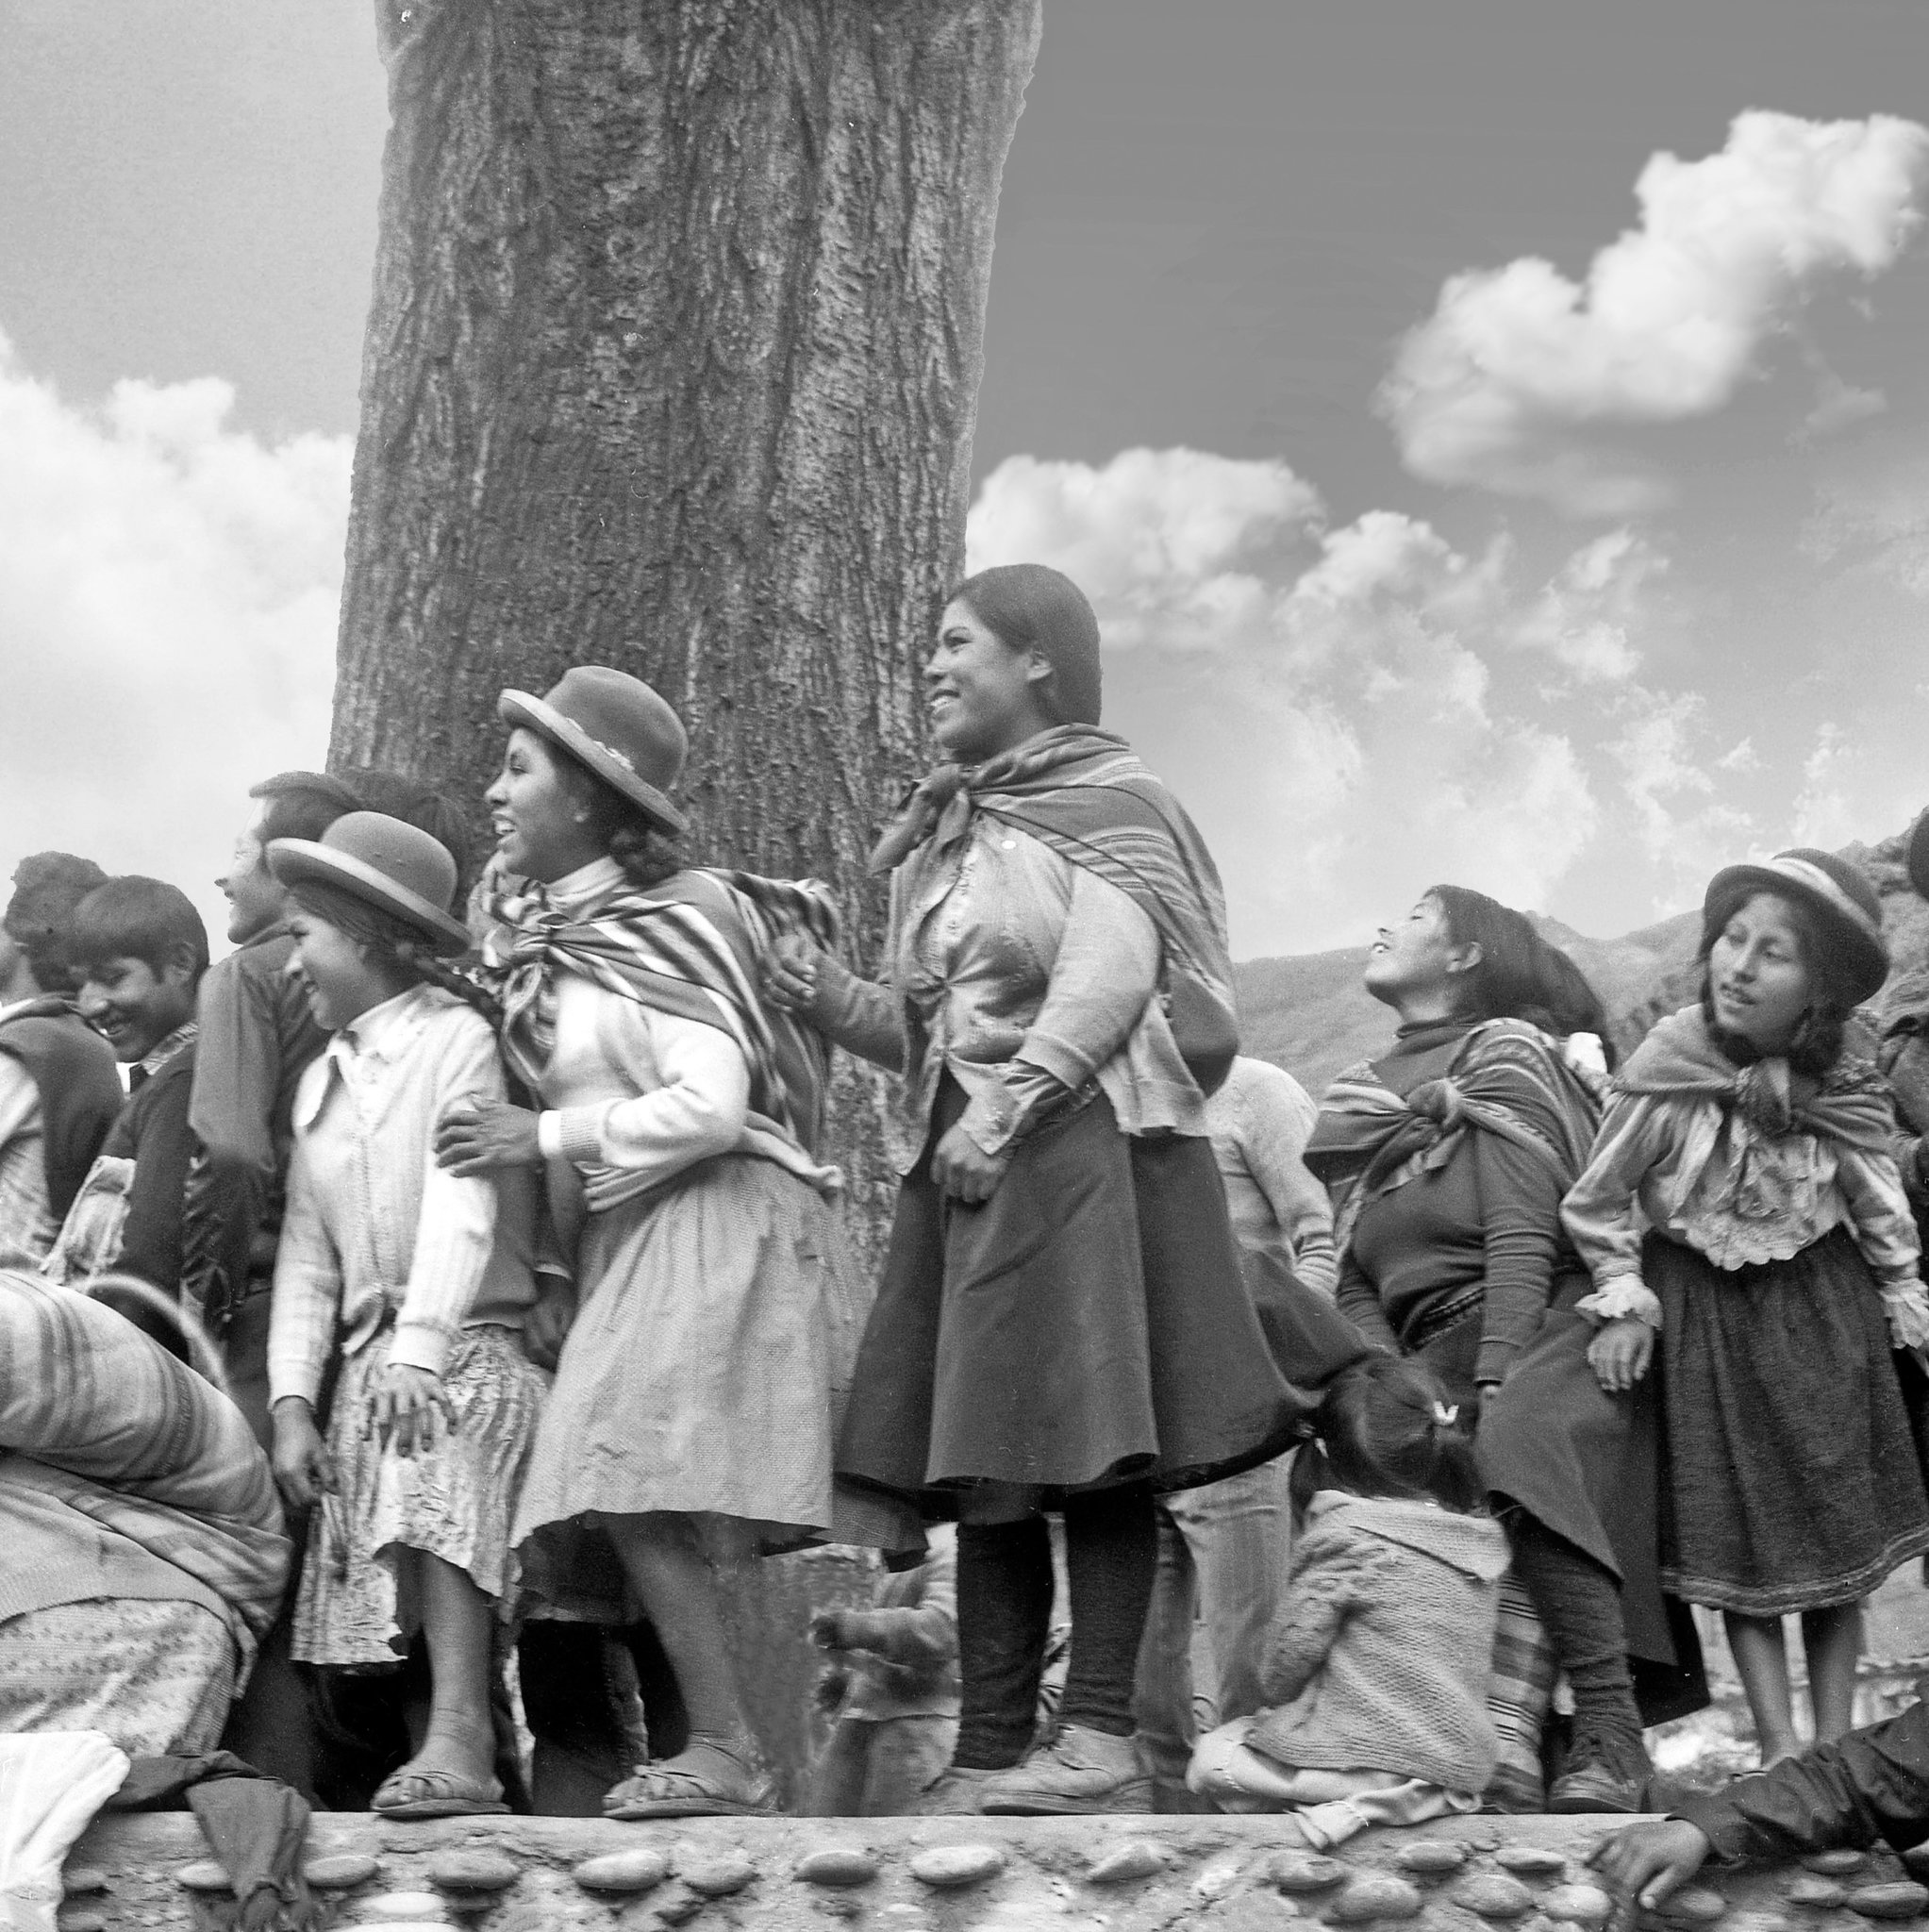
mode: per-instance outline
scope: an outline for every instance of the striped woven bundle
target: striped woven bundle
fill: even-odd
[[[839,920],[828,888],[816,881],[779,882],[738,872],[693,868],[648,891],[620,884],[574,920],[554,908],[541,885],[525,880],[486,894],[483,908],[495,924],[484,941],[478,976],[502,1002],[504,1057],[524,1084],[536,1088],[554,1050],[557,971],[578,972],[622,997],[723,1030],[737,1043],[750,1071],[750,1107],[814,1155],[823,1133],[828,1069],[828,1051],[816,1032],[767,1008],[760,995],[762,967],[782,934],[796,932],[828,951],[838,944]]]

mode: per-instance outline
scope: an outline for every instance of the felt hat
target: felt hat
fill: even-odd
[[[1853,1004],[1861,1004],[1880,990],[1889,971],[1890,958],[1884,935],[1880,901],[1871,882],[1858,867],[1836,855],[1810,848],[1794,848],[1776,855],[1766,862],[1731,866],[1714,874],[1705,896],[1705,923],[1721,903],[1732,903],[1738,891],[1762,891],[1800,901],[1821,919]]]
[[[1919,895],[1929,898],[1929,811],[1924,811],[1915,823],[1905,845],[1905,867],[1912,886]]]
[[[291,839],[272,840],[267,849],[268,865],[281,884],[292,888],[308,882],[327,886],[388,915],[421,933],[438,953],[459,953],[469,948],[470,933],[450,911],[457,882],[457,865],[451,852],[433,837],[400,820],[374,812],[356,811],[336,820],[319,841]]]
[[[575,666],[541,698],[515,690],[505,690],[499,700],[499,713],[507,724],[529,727],[638,808],[646,817],[674,836],[687,832],[688,822],[666,795],[681,773],[689,746],[684,727],[669,704],[642,680],[607,666]]]

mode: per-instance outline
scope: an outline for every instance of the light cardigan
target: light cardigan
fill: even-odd
[[[1095,1081],[1111,1105],[1121,1132],[1206,1135],[1205,1100],[1185,1063],[1157,994],[1163,950],[1153,920],[1125,891],[1017,828],[979,812],[966,836],[940,851],[934,841],[918,847],[892,875],[888,987],[857,979],[833,963],[822,974],[811,1019],[835,1042],[905,1076],[896,1097],[896,1164],[907,1173],[920,1158],[940,1083],[948,1071],[968,1097],[960,1125],[988,1156],[1004,1153],[1053,1102]]]
[[[1324,1189],[1308,1172],[1302,1158],[1317,1118],[1316,1105],[1291,1074],[1267,1061],[1241,1056],[1235,1058],[1221,1088],[1206,1101],[1206,1121],[1224,1188],[1233,1232],[1244,1251],[1280,1251],[1303,1284],[1330,1301],[1334,1295],[1338,1271],[1332,1206]]]
[[[487,1177],[458,1177],[435,1164],[436,1125],[461,1102],[506,1099],[506,1082],[491,1029],[476,1011],[441,989],[418,986],[367,1011],[337,1035],[302,1077],[294,1103],[295,1143],[274,1280],[268,1354],[271,1402],[295,1395],[315,1403],[341,1324],[346,1356],[365,1350],[393,1312],[390,1362],[440,1374],[461,1329],[490,1324],[519,1327],[536,1294],[532,1254],[537,1179],[529,1169],[505,1170]]]
[[[1839,1225],[1847,1226],[1875,1279],[1897,1347],[1929,1342],[1929,1308],[1919,1275],[1918,1232],[1893,1158],[1804,1133],[1767,1137],[1738,1109],[1697,1094],[1620,1094],[1609,1105],[1590,1161],[1564,1200],[1561,1218],[1596,1287],[1577,1307],[1599,1322],[1633,1315],[1658,1328],[1661,1304],[1640,1276],[1641,1242],[1650,1228],[1695,1250],[1723,1271],[1790,1258]],[[1753,1194],[1776,1203],[1773,1214],[1739,1214],[1737,1201],[1745,1171],[1753,1175]]]

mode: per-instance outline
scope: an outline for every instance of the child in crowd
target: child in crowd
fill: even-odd
[[[1414,1361],[1376,1355],[1339,1374],[1317,1414],[1318,1448],[1301,1450],[1292,1488],[1303,1507],[1295,1552],[1261,1677],[1269,1707],[1212,1731],[1197,1744],[1188,1784],[1229,1812],[1293,1811],[1307,1841],[1329,1846],[1372,1824],[1405,1824],[1474,1808],[1495,1765],[1499,1744],[1486,1706],[1501,1577],[1509,1564],[1506,1536],[1488,1515],[1472,1441],[1431,1373]]]
[[[402,821],[359,811],[336,820],[321,841],[274,841],[268,861],[292,898],[293,964],[330,1043],[303,1077],[294,1102],[295,1144],[273,1295],[269,1360],[276,1473],[291,1504],[315,1508],[295,1610],[292,1655],[332,1668],[391,1668],[422,1633],[433,1679],[426,1730],[414,1757],[375,1790],[372,1808],[391,1817],[424,1818],[504,1811],[489,1696],[495,1619],[513,1584],[509,1523],[540,1403],[542,1380],[522,1351],[521,1324],[533,1301],[534,1173],[458,1177],[434,1164],[437,1125],[507,1091],[491,1028],[432,957],[465,949],[467,930],[450,915],[457,867],[442,844]],[[315,1412],[339,1332],[342,1357],[325,1441]]]
[[[1578,1307],[1599,1324],[1588,1356],[1604,1390],[1633,1390],[1658,1357],[1665,1433],[1664,1585],[1685,1600],[1721,1609],[1766,1764],[1797,1751],[1782,1616],[1801,1613],[1818,1740],[1828,1742],[1849,1730],[1864,1596],[1902,1562],[1929,1547],[1929,1506],[1891,1352],[1929,1341],[1915,1228],[1891,1149],[1892,1104],[1848,1016],[1881,988],[1889,965],[1877,894],[1853,863],[1821,851],[1796,850],[1718,873],[1705,895],[1702,1000],[1655,1025],[1620,1075],[1590,1161],[1567,1196],[1562,1218],[1595,1283]]]
[[[0,923],[0,1267],[32,1269],[42,1261],[122,1106],[123,1095],[112,1052],[75,1011],[67,942],[72,917],[80,901],[108,876],[92,860],[50,851],[25,858],[14,874],[14,893]]]
[[[956,1526],[935,1526],[923,1562],[887,1576],[874,1608],[828,1610],[812,1619],[810,1637],[821,1648],[846,1656],[847,1667],[832,1679],[841,1687],[833,1732],[814,1773],[807,1813],[815,1816],[894,1816],[911,1812],[921,1792],[949,1765],[957,1729],[960,1697],[956,1609]]]
[[[177,1300],[182,1251],[182,1200],[191,1143],[188,1116],[196,1034],[195,1007],[198,986],[208,962],[208,941],[201,918],[183,891],[158,879],[130,875],[108,880],[90,892],[75,909],[67,943],[80,1012],[130,1072],[128,1096],[74,1201],[42,1269],[53,1280],[83,1288],[111,1270],[134,1276],[157,1292],[153,1301],[122,1302],[118,1289],[107,1297],[157,1339],[179,1348],[179,1323],[166,1311]]]

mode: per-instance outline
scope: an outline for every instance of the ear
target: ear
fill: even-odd
[[[1478,941],[1471,941],[1458,948],[1458,962],[1450,961],[1448,967],[1449,972],[1469,972],[1478,967],[1484,961],[1484,950]]]
[[[1025,674],[1028,683],[1038,686],[1051,680],[1056,675],[1056,668],[1048,658],[1037,646],[1029,647],[1025,655]]]
[[[169,950],[165,964],[159,977],[162,983],[168,986],[187,990],[194,986],[200,969],[197,952],[188,941],[176,941]]]

